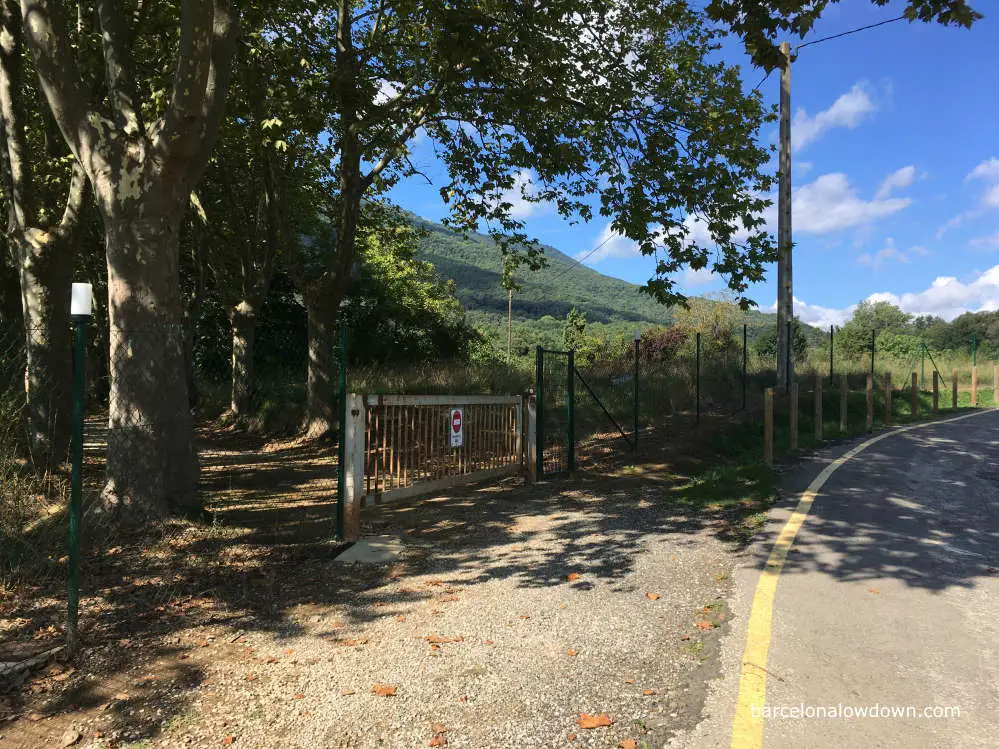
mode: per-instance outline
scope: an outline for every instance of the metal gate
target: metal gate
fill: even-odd
[[[536,393],[537,427],[536,474],[540,478],[548,474],[569,472],[575,469],[575,412],[574,353],[570,351],[547,350],[540,346],[536,350]]]

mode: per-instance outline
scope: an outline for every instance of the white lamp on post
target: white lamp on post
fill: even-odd
[[[78,579],[79,543],[82,504],[81,490],[82,484],[82,474],[84,405],[85,378],[84,373],[84,362],[86,343],[86,329],[92,314],[93,289],[91,283],[72,283],[70,309],[75,335],[72,436],[71,449],[71,499],[69,517],[69,556],[67,631],[67,649],[71,654],[79,645],[77,628],[79,599]]]

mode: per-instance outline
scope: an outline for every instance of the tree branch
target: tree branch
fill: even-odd
[[[41,87],[60,130],[73,153],[87,169],[91,169],[90,163],[95,156],[95,149],[98,133],[88,109],[86,92],[80,77],[63,19],[59,0],[20,0],[21,11],[27,42],[33,56]]]
[[[4,0],[0,30],[0,144],[3,148],[4,189],[10,203],[10,218],[15,225],[22,230],[33,221],[31,202],[31,172],[27,165],[27,146],[25,132],[25,114],[23,106],[23,93],[21,57],[22,37],[20,11],[16,3],[11,0]]]
[[[134,73],[129,55],[130,43],[127,30],[123,22],[123,14],[119,3],[114,0],[98,0],[97,7],[101,30],[108,88],[116,126],[130,136],[145,135],[145,129],[142,123],[140,109],[136,105]]]
[[[57,228],[57,232],[62,236],[66,236],[75,230],[79,224],[82,211],[88,192],[89,184],[84,170],[78,161],[74,162],[63,215]]]
[[[199,150],[191,160],[187,170],[188,178],[193,185],[198,180],[206,167],[224,116],[226,99],[232,72],[234,51],[239,33],[238,15],[228,0],[214,0],[212,44],[209,70],[201,108],[201,127],[198,133]]]
[[[153,143],[164,162],[176,162],[185,166],[193,155],[197,146],[196,138],[200,130],[195,124],[201,119],[212,59],[213,45],[212,32],[214,24],[213,0],[183,0],[181,15],[181,31],[177,61],[173,77],[173,87],[170,100],[164,113],[153,129]]]

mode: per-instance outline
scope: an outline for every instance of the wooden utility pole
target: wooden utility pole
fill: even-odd
[[[788,392],[793,378],[793,358],[790,353],[792,343],[790,325],[793,318],[792,249],[791,139],[791,55],[789,42],[784,42],[779,47],[785,59],[781,74],[780,105],[779,184],[778,195],[778,289],[777,312],[777,389],[779,393]]]
[[[508,291],[508,363],[511,359],[512,349],[512,296],[513,290],[511,287]]]

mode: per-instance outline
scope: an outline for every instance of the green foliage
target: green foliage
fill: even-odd
[[[873,302],[866,300],[859,303],[851,319],[842,326],[835,338],[835,344],[840,353],[847,358],[858,359],[871,351],[872,331],[903,332],[910,323],[911,317],[897,307],[886,301]]]
[[[776,366],[777,348],[777,332],[776,325],[766,327],[764,333],[753,342],[753,349],[756,355],[760,360],[770,362],[772,366]],[[795,363],[800,364],[807,359],[809,347],[809,339],[805,331],[808,326],[804,325],[798,318],[794,318],[792,325],[792,350]]]
[[[733,32],[743,39],[747,51],[753,57],[754,63],[769,70],[782,67],[782,57],[776,46],[776,39],[792,34],[802,38],[812,29],[815,23],[830,4],[835,4],[840,0],[784,0],[778,3],[767,0],[711,0],[706,7],[708,16],[729,26]],[[938,22],[942,24],[968,28],[982,17],[968,0],[908,0],[903,14],[909,21]],[[886,6],[890,0],[871,0],[874,5]]]

